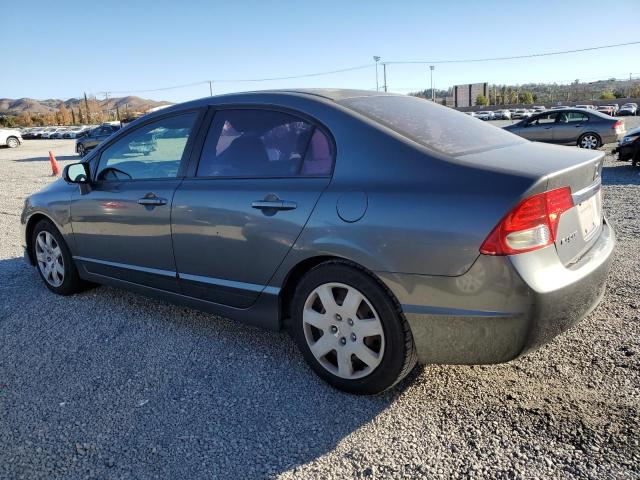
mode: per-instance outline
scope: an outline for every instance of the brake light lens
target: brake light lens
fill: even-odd
[[[613,124],[612,129],[617,130],[621,130],[623,127],[624,123],[622,120],[618,120]]]
[[[570,186],[557,189],[534,195],[522,201],[505,216],[491,232],[480,248],[480,252],[487,255],[510,255],[523,253],[543,248],[555,242],[560,216],[574,206]]]

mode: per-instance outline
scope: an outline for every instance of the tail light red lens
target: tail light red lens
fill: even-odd
[[[614,129],[622,128],[623,124],[623,121],[619,120],[613,124],[612,129],[616,130]]]
[[[505,216],[489,235],[480,248],[481,253],[489,255],[512,255],[531,251],[543,248],[555,242],[559,222],[561,214],[574,206],[570,187],[564,187],[534,195],[522,201]]]

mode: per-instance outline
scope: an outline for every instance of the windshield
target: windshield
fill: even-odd
[[[393,130],[401,135],[426,147],[451,155],[460,155],[476,151],[487,150],[525,142],[527,141],[502,129],[487,124],[455,110],[420,98],[408,96],[379,96],[347,98],[339,103]]]

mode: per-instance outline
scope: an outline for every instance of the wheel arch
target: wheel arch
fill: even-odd
[[[307,258],[301,261],[292,267],[287,274],[280,292],[280,304],[279,309],[280,329],[289,329],[291,318],[291,310],[296,287],[303,276],[314,268],[322,264],[333,262],[343,264],[359,270],[366,274],[381,286],[385,290],[389,297],[396,305],[399,312],[402,312],[401,306],[397,298],[381,278],[372,271],[358,263],[343,257],[331,255],[320,255]]]
[[[27,249],[27,254],[29,261],[32,265],[36,265],[35,259],[33,256],[33,246],[32,242],[33,232],[36,225],[42,220],[47,220],[56,228],[63,238],[65,238],[61,230],[57,224],[52,218],[45,214],[41,212],[36,212],[29,217],[26,223],[25,230],[25,242]]]

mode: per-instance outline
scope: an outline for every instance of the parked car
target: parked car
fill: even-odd
[[[517,123],[504,127],[506,130],[533,141],[570,145],[576,145],[581,148],[596,149],[607,143],[613,143],[619,140],[625,134],[625,125],[623,121],[615,119],[594,111],[589,111],[567,108],[569,109],[548,111]]]
[[[44,129],[43,127],[39,127],[35,128],[29,132],[29,138],[32,139],[41,138],[41,134],[43,133]]]
[[[21,145],[23,140],[20,131],[16,129],[0,128],[0,146],[6,146],[10,148],[15,148]]]
[[[76,127],[71,127],[64,132],[62,138],[69,139],[74,139],[78,137],[85,129],[86,131],[86,127],[82,126],[74,126]]]
[[[518,119],[527,118],[531,116],[532,114],[529,110],[525,109],[514,109],[516,110],[512,112],[511,117],[513,119]]]
[[[370,394],[386,390],[408,374],[416,363],[486,364],[508,361],[543,344],[581,319],[602,297],[615,243],[613,231],[603,216],[600,177],[604,153],[536,144],[440,105],[409,96],[345,90],[259,92],[212,97],[172,106],[138,119],[96,147],[82,162],[65,166],[64,177],[26,199],[21,219],[28,257],[49,290],[64,295],[78,291],[86,281],[130,289],[275,330],[289,329],[312,369],[333,386],[353,393]],[[158,148],[149,156],[136,154],[130,146],[155,136]]]
[[[595,106],[586,104],[581,104],[583,105],[576,105],[574,108],[589,110],[591,110],[595,109]]]
[[[624,116],[633,115],[633,116],[637,115],[638,107],[638,105],[634,103],[628,103],[623,105],[617,113],[617,116]]]
[[[615,115],[614,108],[613,106],[609,105],[602,105],[597,107],[597,111],[602,113],[613,117]]]
[[[619,110],[620,109],[619,104],[616,103],[612,104],[608,104],[604,106],[611,107],[613,111],[613,115],[617,115],[617,114]]]
[[[551,110],[557,110],[571,108],[567,106],[558,105],[556,106],[551,107]]]
[[[475,116],[480,119],[485,121],[490,120],[494,120],[495,118],[495,114],[491,111],[478,111]]]
[[[640,127],[630,131],[620,140],[618,146],[611,152],[615,154],[618,153],[618,161],[632,161],[632,166],[636,167],[640,165]]]
[[[86,134],[76,140],[76,153],[81,156],[85,155],[113,133],[119,129],[119,126],[114,124],[104,124],[89,130],[88,130]]]
[[[499,110],[494,111],[494,118],[497,119],[503,120],[507,120],[511,119],[511,112],[507,109],[503,109]]]
[[[466,114],[472,117],[477,117],[476,113],[472,111],[466,111],[468,112],[463,112]]]
[[[46,127],[41,133],[39,138],[44,139],[49,139],[52,134],[55,133],[58,128],[59,127]]]
[[[66,127],[61,127],[57,129],[49,135],[49,138],[54,139],[61,139],[63,138],[63,134],[68,130]]]
[[[541,105],[539,106],[533,106],[534,113],[535,112],[541,112],[546,110],[546,107]]]

